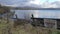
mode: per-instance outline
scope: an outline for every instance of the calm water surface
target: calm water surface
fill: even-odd
[[[32,14],[33,14],[35,18],[60,18],[60,10],[13,10],[16,12],[14,13],[18,15],[18,18],[24,18],[24,16],[29,16],[30,18]]]

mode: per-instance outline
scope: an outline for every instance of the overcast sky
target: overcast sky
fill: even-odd
[[[53,2],[60,1],[60,0],[0,0],[0,2],[2,5],[6,5],[6,6],[35,6],[36,5],[37,6],[40,6],[43,5],[42,7],[47,7],[45,6],[46,2],[53,3]],[[52,5],[51,4],[46,5],[49,7],[51,7]],[[53,6],[57,6],[53,4]],[[45,4],[44,3],[45,3]],[[43,4],[44,4],[44,5]],[[48,6],[49,5],[49,6]]]

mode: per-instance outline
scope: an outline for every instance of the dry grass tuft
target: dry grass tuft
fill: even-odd
[[[45,28],[41,27],[33,27],[31,24],[27,23],[29,24],[19,25],[15,27],[17,28],[12,27],[15,25],[12,24],[14,24],[12,20],[9,21],[9,23],[5,23],[8,22],[3,20],[2,21],[0,24],[0,34],[52,34],[56,34],[58,30]],[[52,32],[53,32],[54,33],[52,33]]]

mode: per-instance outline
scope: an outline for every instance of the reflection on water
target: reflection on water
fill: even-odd
[[[60,10],[13,10],[16,12],[14,13],[18,15],[18,18],[24,18],[25,15],[26,17],[29,16],[30,18],[32,13],[34,16],[34,17],[39,18],[60,18]]]

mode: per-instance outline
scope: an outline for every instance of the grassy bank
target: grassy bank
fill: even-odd
[[[8,21],[10,22],[8,24],[7,21],[2,19],[0,22],[0,34],[60,34],[60,31],[55,29],[46,28],[42,27],[33,27],[31,24],[27,23],[29,24],[19,25],[15,27],[17,28],[14,28],[14,24],[12,20]]]

